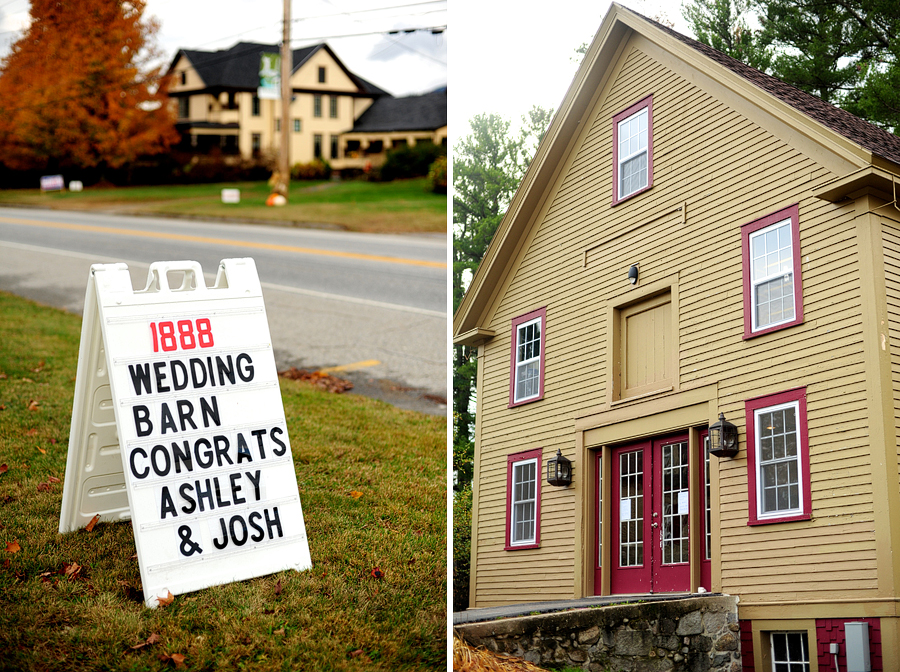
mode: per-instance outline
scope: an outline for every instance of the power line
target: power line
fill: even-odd
[[[429,0],[425,1],[403,5],[398,5],[368,9],[356,10],[349,12],[339,12],[334,14],[295,18],[291,21],[295,22],[325,18],[331,18],[339,16],[350,16],[354,14],[358,14],[371,13],[395,9],[404,9],[412,7],[424,5],[441,4],[446,3],[448,0]]]

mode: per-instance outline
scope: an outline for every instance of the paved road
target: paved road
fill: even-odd
[[[357,392],[382,398],[399,406],[439,414],[446,413],[447,379],[447,245],[445,236],[404,236],[356,234],[275,226],[235,224],[0,207],[0,289],[81,315],[89,269],[92,263],[126,262],[135,288],[144,288],[151,261],[191,259],[201,263],[210,285],[221,258],[253,256],[262,282],[278,368],[339,368],[335,374],[353,380]]]

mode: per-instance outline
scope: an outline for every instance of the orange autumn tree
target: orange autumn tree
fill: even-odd
[[[174,129],[174,116],[167,102],[165,81],[161,78],[161,66],[147,67],[158,56],[153,40],[159,25],[153,20],[143,20],[145,0],[80,0],[76,2],[56,0],[31,0],[31,24],[0,65],[0,162],[12,169],[50,169],[105,167],[118,168],[140,157],[164,152],[178,137]]]

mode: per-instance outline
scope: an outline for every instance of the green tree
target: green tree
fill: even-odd
[[[759,30],[754,30],[749,26],[748,17],[752,16],[750,9],[750,0],[695,0],[682,6],[682,15],[688,21],[697,40],[749,65],[762,71],[766,71],[770,68],[772,60],[772,52],[766,39]]]
[[[453,183],[453,301],[454,313],[459,306],[469,281],[479,264],[552,117],[552,111],[536,106],[523,116],[518,134],[513,132],[509,121],[495,114],[476,115],[470,122],[471,133],[454,148]],[[473,457],[474,414],[470,409],[475,396],[476,349],[466,346],[455,346],[453,356],[453,400],[454,468],[458,473],[460,486],[471,479],[471,464]]]

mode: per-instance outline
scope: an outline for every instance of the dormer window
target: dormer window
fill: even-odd
[[[652,141],[652,96],[648,96],[613,117],[614,136],[613,141],[613,205],[650,188],[653,180]]]
[[[326,81],[326,68],[321,66],[319,67],[318,68],[318,82],[321,83],[325,83]]]

